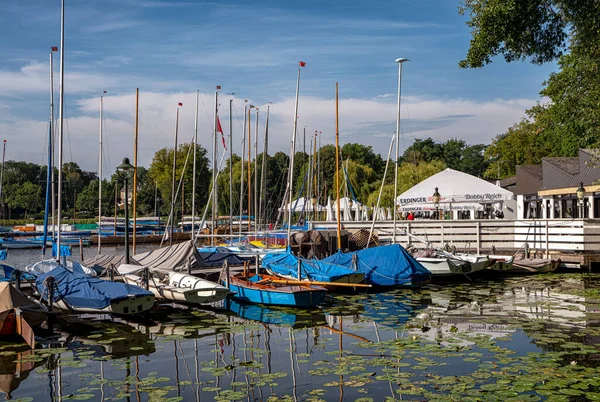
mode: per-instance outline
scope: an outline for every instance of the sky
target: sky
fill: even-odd
[[[105,177],[111,174],[124,156],[133,159],[135,111],[135,90],[139,87],[139,164],[148,167],[156,150],[173,146],[177,105],[181,101],[178,142],[190,142],[194,136],[196,91],[199,91],[198,140],[212,154],[212,136],[216,86],[220,84],[219,117],[226,135],[229,131],[229,105],[232,100],[233,152],[240,152],[245,99],[258,108],[260,149],[261,153],[267,105],[270,111],[269,154],[279,151],[289,152],[293,126],[295,92],[300,60],[307,63],[301,70],[298,121],[299,137],[297,146],[302,147],[305,129],[307,146],[314,131],[321,132],[321,145],[335,143],[335,82],[339,83],[339,126],[341,143],[356,142],[371,146],[385,158],[396,126],[398,79],[398,56],[411,60],[403,65],[402,81],[400,153],[417,138],[444,141],[457,137],[471,144],[487,143],[525,116],[525,110],[541,101],[539,90],[555,65],[534,66],[528,63],[505,63],[501,57],[482,69],[459,69],[458,62],[465,57],[471,37],[466,17],[458,14],[458,0],[273,1],[91,0],[65,0],[65,112],[63,152],[65,162],[75,161],[85,170],[98,171],[100,95],[104,92],[103,148]],[[50,100],[49,57],[51,46],[60,46],[60,0],[4,0],[0,22],[0,139],[7,140],[6,159],[45,163]],[[58,112],[59,52],[54,55],[55,108]],[[255,142],[255,109],[251,110],[251,142]]]

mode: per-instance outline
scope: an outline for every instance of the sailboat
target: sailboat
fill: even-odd
[[[37,276],[35,285],[42,299],[50,306],[74,312],[133,314],[148,310],[154,303],[154,296],[151,292],[132,285],[106,281],[88,276],[81,267],[71,263],[71,269],[69,269],[66,259],[66,255],[61,246],[62,180],[63,153],[64,69],[64,0],[61,5],[60,92],[59,123],[59,159],[57,216],[56,267]],[[61,265],[61,257],[65,258]],[[47,218],[44,225],[47,226]]]
[[[118,267],[118,271],[124,282],[131,285],[144,286],[146,279],[140,273],[146,269],[148,269],[147,289],[152,292],[157,299],[194,304],[206,304],[220,301],[225,299],[230,292],[226,287],[220,285],[210,281],[170,270],[153,268],[149,269],[142,266],[129,264],[124,264]]]

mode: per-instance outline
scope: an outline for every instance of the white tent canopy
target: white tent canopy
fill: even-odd
[[[320,212],[324,211],[324,207],[318,204],[313,207],[309,198],[303,197],[293,201],[282,208],[279,208],[280,211],[288,211],[293,208],[293,212],[303,212],[301,211],[310,212],[316,211]]]
[[[437,187],[441,197],[438,209],[455,210],[483,210],[482,204],[494,204],[512,200],[515,194],[498,186],[468,174],[448,168],[426,179],[397,197],[396,202],[402,211],[415,210],[436,210],[433,201],[433,195]]]

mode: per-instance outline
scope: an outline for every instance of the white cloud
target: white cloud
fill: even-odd
[[[430,137],[438,141],[444,141],[453,137],[461,138],[470,143],[489,143],[494,136],[504,131],[523,116],[525,109],[535,104],[534,100],[521,99],[478,102],[461,99],[435,99],[408,97],[402,101],[403,136],[409,137],[402,142],[403,148],[413,142],[411,137],[423,138]],[[179,129],[179,143],[190,141],[194,132],[195,92],[176,93],[140,92],[139,136],[139,165],[148,166],[156,150],[173,145],[177,103],[181,102]],[[395,128],[396,104],[395,99],[378,97],[373,99],[340,99],[340,143],[357,142],[371,146],[385,157],[389,144],[389,140]],[[105,171],[111,173],[123,157],[133,155],[135,93],[124,95],[107,95],[104,102],[106,135],[105,146]],[[97,167],[98,141],[98,98],[88,98],[79,102],[79,109],[71,112],[66,126],[69,135],[65,132],[65,161],[71,160],[68,137],[73,159],[85,169],[95,171]],[[9,140],[8,157],[42,163],[47,125],[45,121],[26,120],[0,124],[0,133]],[[304,126],[309,136],[316,130],[323,132],[322,145],[334,143],[335,121],[335,100],[301,96],[299,108],[299,128],[298,149],[302,149],[302,134]],[[288,152],[293,123],[294,98],[271,104],[270,153],[281,151]],[[198,136],[200,144],[212,152],[214,93],[201,93]],[[234,104],[234,152],[239,153],[244,102],[236,97]],[[222,93],[220,97],[220,118],[225,134],[229,132],[228,117],[229,97]],[[260,108],[259,151],[262,147],[266,105],[256,105]],[[255,112],[252,110],[252,142],[254,142]],[[219,154],[223,151],[219,141]]]

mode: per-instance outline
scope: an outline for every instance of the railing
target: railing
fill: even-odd
[[[493,247],[500,250],[513,250],[522,248],[527,243],[530,249],[549,251],[600,251],[600,220],[594,219],[537,219],[521,220],[493,219],[491,220],[435,220],[399,221],[397,227],[396,241],[406,246],[417,242],[414,237],[408,236],[407,232],[440,247],[446,245],[455,246],[459,251],[466,250],[472,251],[489,250]],[[382,242],[388,242],[392,240],[393,228],[393,221],[378,221],[375,226],[375,232]],[[371,222],[360,222],[348,221],[343,223],[343,228],[351,232],[360,229],[370,229]],[[336,222],[315,222],[311,225],[316,229],[336,230]]]

